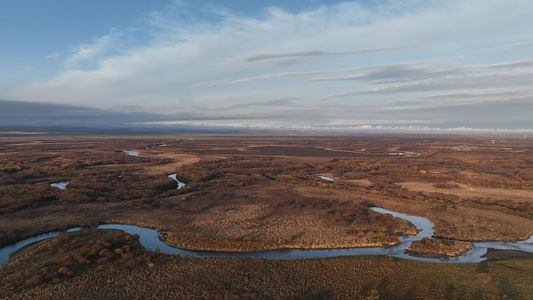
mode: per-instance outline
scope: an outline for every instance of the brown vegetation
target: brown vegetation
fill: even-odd
[[[86,230],[78,233],[60,235],[55,238],[41,242],[26,249],[22,249],[8,265],[2,268],[3,289],[18,292],[43,284],[57,284],[68,280],[74,276],[80,276],[92,269],[106,270],[132,268],[139,264],[146,265],[150,263],[151,253],[145,252],[138,242],[131,236],[121,231],[104,230]],[[20,285],[21,281],[25,284]]]
[[[36,137],[3,143],[0,159],[0,212],[8,213],[11,224],[17,217],[17,210],[49,210],[53,207],[78,211],[81,222],[66,222],[49,227],[53,229],[112,221],[151,224],[155,227],[171,229],[168,238],[170,242],[187,247],[246,251],[250,249],[338,247],[363,246],[395,243],[395,234],[410,233],[399,221],[376,222],[363,203],[371,203],[390,209],[427,217],[437,225],[437,236],[450,239],[473,240],[517,240],[527,238],[533,231],[533,203],[529,177],[531,172],[529,155],[533,150],[526,144],[510,144],[500,148],[473,140],[468,142],[442,139],[388,139],[333,137],[296,138],[231,136],[224,137],[165,140],[161,142],[139,138],[134,140],[98,138],[61,140],[52,138],[34,144]],[[5,225],[0,232],[0,245],[25,236],[26,227]],[[165,175],[177,171],[180,180],[189,183],[189,189],[176,190],[176,183]],[[387,152],[421,152],[421,157],[390,157]],[[67,191],[48,186],[53,182],[70,180]],[[95,203],[112,203],[113,212],[101,214],[105,205],[82,205]],[[128,156],[119,149],[138,150],[144,157]],[[490,182],[505,183],[506,188],[487,188]],[[335,182],[320,180],[319,174],[335,178]],[[464,174],[477,174],[474,179]],[[119,213],[120,202],[125,209]],[[167,170],[157,175],[155,170]],[[156,146],[165,142],[165,147]]]
[[[446,256],[459,256],[465,253],[473,248],[473,244],[469,242],[449,240],[439,239],[432,239],[425,237],[419,241],[413,242],[410,246],[405,249],[408,251],[424,254],[436,254]]]
[[[436,236],[451,241],[431,240],[412,245],[413,249],[449,254],[469,247],[457,240],[522,240],[533,234],[533,144],[512,137],[499,144],[486,144],[483,138],[447,137],[402,137],[340,136],[292,137],[239,135],[210,137],[199,135],[188,138],[160,137],[65,137],[33,136],[0,138],[0,245],[49,231],[114,222],[135,224],[168,230],[164,237],[168,243],[191,249],[239,251],[296,248],[330,248],[390,245],[398,242],[398,235],[415,233],[415,228],[403,220],[375,213],[367,208],[373,205],[408,214],[426,217],[436,224]],[[42,272],[29,273],[19,280],[20,289],[55,291],[58,287],[52,282],[69,278],[70,282],[92,281],[103,271],[97,266],[118,265],[122,258],[131,254],[113,247],[89,261],[87,270],[73,265],[52,264],[46,272],[57,274],[54,278]],[[247,264],[276,269],[293,264],[295,274],[323,261],[309,263],[226,260],[195,260],[180,258],[180,269],[193,274],[197,268],[220,263],[228,273],[236,265]],[[134,271],[140,279],[159,271],[161,263],[171,269],[166,260],[179,260],[156,255],[159,259],[146,264],[146,269]],[[295,298],[318,295],[324,291],[308,288],[309,294],[294,289],[283,296]],[[166,176],[177,172],[179,180],[188,183],[189,188],[177,190],[177,183]],[[51,182],[69,181],[66,191],[51,187]],[[389,156],[391,152],[415,152],[422,156]],[[382,292],[377,286],[361,294],[374,297]],[[360,292],[362,285],[344,294],[333,293],[338,298]],[[127,156],[121,149],[140,151],[142,157]],[[265,290],[264,294],[250,294],[260,298],[264,295],[279,295]],[[335,181],[320,180],[319,175],[331,176]],[[193,295],[181,290],[172,292],[178,295]],[[108,277],[113,283],[124,284],[121,280]],[[225,293],[228,289],[209,282]],[[324,281],[323,277],[314,277],[307,280]],[[438,286],[442,293],[446,287]],[[203,296],[209,298],[210,290]]]
[[[533,260],[485,262],[478,264],[446,264],[417,262],[381,256],[360,256],[328,259],[286,260],[195,258],[144,252],[135,241],[116,231],[88,231],[61,236],[45,242],[24,252],[19,258],[0,269],[0,299],[72,299],[81,297],[92,299],[328,299],[531,299],[533,295]]]

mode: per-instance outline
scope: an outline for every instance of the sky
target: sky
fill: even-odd
[[[192,126],[264,129],[415,132],[500,132],[533,133],[533,3],[529,0],[385,0],[331,1],[310,0],[270,1],[222,0],[217,1],[185,0],[112,0],[73,1],[69,0],[0,0],[0,126],[23,120],[25,125],[41,120],[84,123],[109,121],[138,126]]]

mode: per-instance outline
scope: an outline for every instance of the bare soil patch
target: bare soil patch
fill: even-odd
[[[435,187],[434,183],[415,182],[411,181],[412,182],[405,182],[397,183],[402,187],[414,191],[427,193],[428,192],[437,192],[456,195],[462,198],[472,198],[481,197],[502,200],[511,199],[515,201],[520,201],[533,202],[533,191],[531,190],[514,189],[492,188],[470,185],[461,183],[457,183],[452,181],[447,183],[457,184],[459,188],[443,188]]]

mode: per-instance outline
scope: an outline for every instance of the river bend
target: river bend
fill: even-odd
[[[187,255],[194,257],[254,258],[275,259],[290,259],[323,258],[360,255],[386,255],[406,259],[431,262],[458,263],[476,263],[486,260],[483,256],[489,248],[509,250],[518,250],[533,253],[533,235],[527,240],[513,243],[496,241],[476,242],[471,250],[460,256],[441,258],[430,258],[411,255],[404,250],[413,242],[426,237],[432,237],[434,224],[426,218],[407,215],[387,210],[382,208],[374,207],[374,211],[384,214],[389,214],[409,221],[419,229],[419,233],[415,235],[400,236],[400,243],[394,246],[388,247],[358,248],[332,249],[314,249],[310,250],[290,249],[240,253],[234,252],[196,251],[175,248],[167,245],[159,239],[159,232],[153,229],[133,225],[117,224],[106,224],[100,225],[94,228],[121,230],[130,234],[139,234],[139,241],[146,250],[153,251],[158,248],[161,253]],[[51,232],[20,241],[0,249],[0,266],[7,263],[10,255],[28,245],[49,238],[54,237],[61,232]],[[82,230],[81,226],[63,231],[64,232],[73,232]]]

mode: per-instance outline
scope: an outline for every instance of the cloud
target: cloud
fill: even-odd
[[[460,68],[454,69],[440,69],[436,66],[430,66],[411,63],[403,63],[399,64],[393,64],[385,65],[369,66],[337,71],[339,72],[329,72],[332,74],[343,72],[344,73],[351,73],[356,72],[356,74],[339,76],[319,77],[312,78],[310,81],[339,81],[354,80],[376,84],[407,82],[415,80],[419,80],[424,78],[441,77],[448,76],[464,72],[464,69]]]
[[[204,82],[195,84],[190,86],[192,88],[202,87],[206,87],[220,85],[226,85],[239,84],[259,80],[272,78],[295,77],[305,77],[313,75],[317,75],[332,72],[330,71],[320,71],[316,71],[300,72],[286,72],[270,74],[266,74],[258,76],[245,77],[241,78],[233,79],[226,79]]]
[[[173,126],[178,125],[185,126],[189,126],[198,130],[205,128],[209,130],[215,129],[262,130],[272,130],[309,132],[342,133],[389,133],[432,134],[462,134],[466,135],[479,134],[486,134],[490,135],[497,134],[515,134],[526,135],[533,134],[533,129],[524,128],[512,129],[494,127],[494,128],[459,127],[441,128],[437,127],[408,125],[404,126],[363,125],[349,126],[332,124],[323,126],[303,125],[289,125],[273,124],[270,122],[234,122],[212,123],[205,123],[201,121],[163,121],[161,122],[151,122],[150,125],[167,126]]]
[[[274,77],[279,77],[284,75],[280,74],[266,74],[264,75],[247,77],[236,79],[224,79],[212,81],[205,82],[194,84],[189,87],[193,88],[202,87],[206,87],[220,85],[224,85],[237,84],[244,83],[257,80],[266,79]]]
[[[502,63],[495,64],[489,65],[486,67],[493,68],[516,68],[529,67],[533,66],[533,59],[526,59],[524,60],[514,61]]]
[[[249,62],[253,62],[262,60],[266,60],[284,58],[302,57],[313,56],[339,55],[345,55],[350,53],[334,53],[322,51],[314,50],[310,50],[308,51],[304,51],[288,53],[268,54],[258,54],[244,59]]]
[[[62,126],[66,127],[77,126],[85,126],[102,128],[110,126],[118,127],[123,126],[128,122],[136,121],[146,121],[159,118],[160,117],[154,114],[136,112],[132,113],[122,110],[104,110],[81,106],[67,105],[51,103],[43,103],[19,101],[12,101],[0,100],[0,126]]]
[[[400,82],[405,82],[423,79],[440,78],[444,77],[459,76],[466,74],[476,74],[494,72],[490,69],[502,69],[525,68],[533,66],[533,59],[527,59],[525,60],[513,61],[495,64],[479,65],[448,66],[444,67],[437,63],[430,64],[426,63],[412,62],[365,66],[357,68],[345,69],[327,72],[331,74],[340,73],[348,73],[357,72],[353,75],[322,77],[317,77],[310,80],[313,81],[357,80],[377,84]]]
[[[513,44],[516,49],[529,46],[533,21],[530,15],[533,4],[526,0],[512,0],[504,2],[496,0],[408,1],[371,1],[364,5],[359,2],[351,1],[291,13],[278,8],[268,8],[251,15],[238,15],[220,7],[199,5],[193,2],[181,1],[162,10],[147,14],[133,37],[131,31],[114,29],[99,34],[92,40],[72,47],[70,55],[62,61],[66,69],[52,78],[19,86],[1,97],[12,99],[82,105],[103,109],[114,107],[149,107],[150,111],[163,112],[154,121],[192,120],[271,119],[273,123],[300,126],[323,124],[335,119],[350,119],[397,122],[413,119],[425,124],[430,119],[417,116],[414,109],[428,109],[428,115],[440,122],[434,126],[469,126],[469,118],[460,119],[452,115],[456,108],[442,109],[440,115],[436,107],[482,104],[499,109],[497,101],[532,96],[532,91],[528,89],[533,81],[533,60],[519,51],[494,51],[509,45],[509,41],[525,41]],[[523,102],[509,102],[507,121],[512,122],[512,111],[524,109]],[[502,118],[497,121],[514,128]]]
[[[124,47],[124,42],[122,38],[123,35],[124,34],[117,30],[113,30],[109,35],[94,37],[91,43],[80,44],[72,47],[70,50],[71,54],[63,60],[63,65],[69,68],[77,67],[81,63],[87,61],[91,61],[111,52],[116,51],[122,47]]]
[[[53,52],[51,53],[45,57],[48,58],[53,59],[55,60],[59,58],[60,56],[60,54],[56,52]]]
[[[347,81],[354,80],[376,84],[397,83],[438,77],[457,76],[467,73],[476,73],[485,72],[490,69],[519,68],[524,68],[533,66],[533,60],[527,59],[525,60],[513,61],[495,64],[466,66],[444,67],[433,64],[411,62],[390,64],[363,66],[352,68],[346,68],[334,70],[315,70],[304,72],[284,72],[232,79],[225,79],[207,82],[198,83],[190,86],[192,88],[222,85],[240,84],[258,80],[263,80],[272,78],[295,77],[305,77],[310,81]],[[342,73],[348,73],[348,75],[338,76]],[[312,77],[319,75],[323,77]]]
[[[515,99],[527,97],[533,94],[533,90],[529,89],[517,89],[513,90],[507,89],[490,89],[492,90],[478,91],[466,91],[459,93],[450,93],[433,95],[394,101],[387,103],[386,110],[402,110],[407,109],[409,110],[432,107],[444,107],[466,105],[480,103],[488,103],[492,102],[505,101],[509,99]]]
[[[533,46],[533,41],[530,41],[526,42],[519,42],[508,45],[508,48],[523,47],[529,46]]]
[[[376,120],[368,119],[332,119],[324,124],[324,126],[331,127],[345,127],[366,125],[385,124],[390,124],[388,125],[397,124],[418,124],[416,125],[425,124],[435,124],[440,122],[442,120],[436,120],[412,119],[406,120],[400,119],[396,120],[386,119],[380,119]]]
[[[415,132],[422,133],[428,131],[448,132],[450,128],[457,128],[457,124],[462,120],[468,120],[469,126],[461,127],[476,129],[468,132],[514,132],[519,129],[523,131],[531,127],[530,113],[533,109],[533,97],[524,96],[520,93],[508,93],[508,101],[496,100],[498,92],[494,91],[492,102],[472,102],[454,105],[437,105],[419,106],[416,101],[401,103],[391,103],[390,106],[404,105],[403,110],[387,109],[389,105],[346,105],[335,107],[307,105],[298,99],[275,99],[263,102],[253,102],[236,105],[216,106],[207,108],[197,107],[189,111],[156,113],[149,113],[144,107],[117,107],[107,110],[96,109],[79,106],[13,101],[0,101],[0,126],[48,126],[106,128],[160,126],[189,126],[191,130],[196,126],[203,128],[223,128],[302,129],[317,131],[336,131],[345,132],[367,130],[387,132]],[[436,102],[445,102],[457,95],[444,94],[432,100]],[[268,111],[269,107],[281,109]],[[513,122],[509,120],[508,115],[512,115]],[[496,131],[491,128],[502,128]],[[418,99],[421,104],[424,99]],[[238,105],[240,110],[234,110]]]
[[[341,127],[325,127],[313,130],[321,130],[327,132],[364,132],[398,133],[428,134],[468,134],[466,135],[475,134],[533,134],[533,129],[523,129],[490,128],[461,127],[443,128],[423,126],[383,126],[379,125],[375,126],[369,125],[359,125],[361,126]]]
[[[528,87],[530,82],[533,82],[533,70],[513,70],[512,67],[527,67],[532,65],[533,61],[525,60],[524,61],[512,62],[490,65],[486,66],[486,69],[475,67],[461,67],[442,70],[417,69],[408,67],[386,68],[389,72],[383,70],[379,71],[374,70],[361,75],[340,77],[313,79],[318,81],[333,80],[358,80],[376,83],[395,83],[391,85],[330,95],[323,98],[325,100],[365,95],[404,93],[433,92],[447,90],[463,90],[520,87]],[[505,68],[511,68],[511,70],[488,70],[491,69],[503,69]]]
[[[266,101],[256,102],[251,102],[239,103],[212,107],[208,109],[215,111],[225,110],[242,109],[246,109],[260,107],[283,107],[287,108],[287,107],[295,105],[295,100],[298,100],[298,98],[285,98],[281,99],[278,99]]]
[[[325,56],[348,55],[357,54],[378,52],[395,50],[413,48],[415,47],[392,47],[390,48],[366,49],[362,50],[347,52],[332,52],[316,50],[311,50],[295,52],[285,53],[273,53],[259,54],[245,58],[245,61],[250,62],[254,62],[258,61],[275,59],[288,58],[297,58],[313,56]]]

